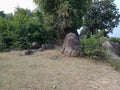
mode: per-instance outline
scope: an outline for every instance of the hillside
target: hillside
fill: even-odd
[[[56,48],[58,49],[45,51],[43,52],[39,52],[33,55],[29,56],[19,56],[19,52],[17,51],[16,53],[16,51],[5,53],[0,53],[0,90],[55,90],[53,89],[58,90],[120,90],[120,72],[119,72],[115,70],[107,63],[100,61],[89,60],[84,58],[77,58],[69,57],[65,56],[60,53],[60,48]]]

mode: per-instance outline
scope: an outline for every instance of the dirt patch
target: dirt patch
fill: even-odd
[[[0,56],[1,57],[0,64],[0,90],[120,90],[120,72],[115,71],[109,64],[102,62],[98,62],[93,60],[89,60],[84,58],[77,58],[69,57],[65,56],[60,53],[61,48],[58,48],[54,50],[48,50],[43,52],[39,52],[33,55],[29,56],[19,56],[18,53],[11,54],[9,53],[1,53]]]

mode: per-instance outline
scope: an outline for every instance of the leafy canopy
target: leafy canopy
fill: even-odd
[[[53,29],[55,30],[60,34],[57,36],[61,35],[59,36],[64,36],[66,33],[71,32],[76,32],[77,29],[81,27],[82,23],[82,18],[86,12],[88,8],[92,1],[93,0],[33,0],[38,6],[40,10],[41,10],[44,15],[44,21],[45,25],[43,26],[47,27],[48,30]]]
[[[95,0],[92,4],[88,11],[87,12],[87,13],[84,18],[84,26],[88,33],[89,32],[93,34],[97,33],[96,32],[96,30],[103,30],[104,28],[104,36],[107,36],[107,34],[112,32],[115,26],[116,27],[118,25],[120,20],[119,21],[120,15],[117,8],[116,7],[116,3],[115,5],[114,0]]]

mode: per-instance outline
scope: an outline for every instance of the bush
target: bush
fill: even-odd
[[[90,58],[97,59],[106,59],[106,54],[103,47],[102,48],[102,43],[103,43],[105,39],[103,37],[99,38],[97,36],[97,39],[95,35],[94,35],[92,36],[91,37],[86,39],[86,38],[82,40],[80,40],[80,42],[81,52],[82,52],[84,56],[86,56]]]
[[[110,38],[110,40],[111,42],[120,43],[120,38]]]

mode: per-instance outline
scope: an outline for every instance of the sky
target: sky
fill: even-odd
[[[36,6],[32,1],[34,0],[0,0],[0,11],[4,11],[6,13],[14,13],[15,9],[15,8],[19,6],[19,7],[23,8],[27,9],[25,8],[32,10],[33,10],[37,7]]]
[[[114,34],[109,34],[110,37],[116,37],[120,38],[120,22],[118,26],[119,27],[114,28],[113,33]],[[119,14],[120,12],[120,0],[115,0],[115,5],[116,3],[118,10],[119,8]]]
[[[0,0],[0,11],[4,11],[6,13],[14,13],[16,7],[17,7],[25,8],[26,10],[26,8],[32,10],[33,10],[37,7],[36,6],[33,2],[33,0]],[[120,39],[120,22],[118,26],[118,27],[113,30],[113,34],[109,34],[110,37],[119,37]],[[117,5],[117,8],[119,8],[119,13],[120,11],[120,0],[115,0],[115,4]]]

